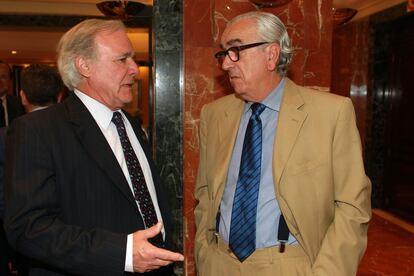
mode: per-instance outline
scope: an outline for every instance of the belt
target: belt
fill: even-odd
[[[266,260],[267,262],[271,262],[274,260],[287,257],[305,257],[307,256],[304,250],[298,243],[294,245],[285,245],[284,253],[279,251],[279,246],[275,246],[264,248],[260,248],[255,250],[246,260],[246,262],[253,261],[262,260]],[[227,255],[236,260],[238,259],[229,247],[230,246],[217,235],[216,244],[217,250]]]

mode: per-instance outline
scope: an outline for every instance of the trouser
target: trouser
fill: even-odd
[[[313,275],[309,259],[300,245],[287,245],[284,252],[280,254],[278,246],[268,248],[258,249],[249,256],[245,261],[241,263],[229,248],[227,244],[220,239],[215,243],[211,244],[207,255],[205,265],[199,276],[285,276],[309,276]]]

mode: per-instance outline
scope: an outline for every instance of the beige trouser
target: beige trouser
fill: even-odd
[[[237,258],[231,251],[226,243],[219,239],[217,243],[212,244],[206,257],[207,259],[203,268],[199,276],[285,276],[312,276],[312,271],[311,266],[307,256],[300,245],[291,246],[287,245],[283,253],[279,253],[279,247],[272,247],[257,250],[242,263]]]

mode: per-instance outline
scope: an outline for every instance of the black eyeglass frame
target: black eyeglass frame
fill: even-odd
[[[234,62],[236,62],[240,60],[240,51],[242,51],[251,48],[263,45],[272,42],[256,42],[258,43],[253,43],[244,45],[236,46],[231,47],[226,50],[218,51],[220,52],[215,53],[214,57],[221,63],[223,62],[226,56],[229,56],[230,60]],[[232,59],[231,55],[229,55],[229,52],[233,52],[236,53],[236,60]]]

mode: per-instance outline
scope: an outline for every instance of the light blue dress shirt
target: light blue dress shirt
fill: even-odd
[[[273,159],[273,148],[277,128],[277,124],[281,101],[285,85],[285,79],[282,79],[278,86],[261,102],[266,108],[260,116],[262,123],[262,153],[261,178],[259,190],[257,215],[256,224],[256,248],[262,248],[274,246],[279,244],[277,238],[279,219],[281,214],[279,206],[275,196],[272,159]],[[244,138],[248,122],[252,113],[251,108],[252,102],[246,102],[240,123],[236,140],[232,155],[228,172],[226,185],[220,206],[219,233],[221,238],[228,243],[229,238],[233,200],[238,178]],[[288,244],[297,244],[296,240],[290,233]]]

